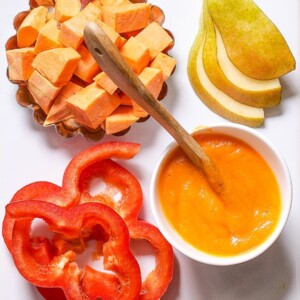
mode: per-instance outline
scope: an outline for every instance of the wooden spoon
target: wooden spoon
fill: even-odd
[[[206,154],[196,141],[161,104],[149,91],[130,67],[125,61],[115,46],[103,30],[95,23],[87,23],[84,32],[85,42],[91,53],[101,68],[122,91],[131,98],[154,118],[160,125],[166,129],[169,133],[177,142],[195,166],[201,169],[204,173],[208,181],[215,192],[219,193],[223,191],[224,187],[222,178],[219,171],[211,160]]]

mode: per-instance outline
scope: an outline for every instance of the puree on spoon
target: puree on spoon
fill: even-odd
[[[164,213],[170,223],[183,239],[199,250],[218,256],[229,256],[242,253],[263,243],[272,233],[278,222],[281,211],[281,197],[279,187],[273,172],[265,160],[250,146],[239,139],[223,134],[213,133],[197,134],[195,138],[219,169],[224,180],[225,190],[221,197],[212,191],[203,174],[193,166],[180,148],[174,149],[165,161],[158,176],[158,196]]]

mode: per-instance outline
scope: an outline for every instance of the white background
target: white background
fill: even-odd
[[[283,97],[281,105],[277,109],[268,110],[265,125],[257,130],[264,135],[277,147],[284,157],[290,169],[294,188],[293,205],[289,220],[281,236],[271,249],[255,260],[244,264],[230,267],[214,267],[194,262],[175,251],[175,269],[173,281],[163,299],[168,300],[180,299],[185,300],[293,300],[300,299],[300,280],[299,276],[300,258],[300,203],[300,85],[299,70],[282,77]],[[36,181],[45,180],[61,185],[62,174],[67,164],[75,154],[92,145],[80,136],[70,139],[64,139],[57,134],[54,128],[43,128],[34,123],[30,110],[20,107],[15,100],[16,87],[6,79],[5,41],[14,33],[12,24],[14,16],[17,12],[28,9],[28,0],[1,0],[0,5],[0,104],[0,136],[1,140],[0,151],[0,219],[3,219],[5,206],[17,190],[27,184]],[[176,72],[168,82],[169,92],[163,103],[188,131],[198,125],[226,121],[213,113],[196,97],[190,86],[186,71],[188,54],[197,30],[202,1],[196,0],[173,1],[167,0],[157,0],[152,2],[164,9],[166,20],[164,27],[170,29],[175,37],[175,46],[170,53],[178,60]],[[149,203],[149,189],[151,173],[158,158],[172,138],[151,119],[145,123],[135,124],[126,136],[106,138],[102,140],[134,141],[142,144],[142,152],[132,160],[122,164],[135,173],[142,185],[144,193],[144,204],[141,217],[154,222]],[[286,39],[296,59],[299,59],[300,31],[299,17],[300,11],[298,0],[256,0],[257,3],[278,27]],[[17,272],[2,239],[0,239],[0,299],[13,300],[36,300],[41,298],[36,292]]]

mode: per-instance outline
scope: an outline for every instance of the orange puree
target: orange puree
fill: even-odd
[[[195,137],[220,170],[225,183],[225,191],[221,197],[215,194],[207,183],[202,173],[193,166],[180,148],[176,148],[169,156],[163,165],[158,179],[158,194],[164,213],[171,224],[184,240],[200,250],[219,256],[228,256],[241,253],[259,245],[272,233],[278,221],[281,210],[281,201],[279,188],[273,172],[265,161],[252,147],[240,140],[223,134],[210,133],[199,135]]]

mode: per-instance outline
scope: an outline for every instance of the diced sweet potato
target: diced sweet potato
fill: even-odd
[[[150,52],[150,56],[151,60],[155,58],[156,55],[166,49],[173,41],[171,37],[164,28],[157,23],[153,22],[150,24],[138,34],[137,34],[135,38],[145,45],[145,46],[149,48]]]
[[[149,49],[135,38],[136,37],[131,37],[124,45],[120,50],[120,52],[123,57],[130,66],[131,66],[135,73],[139,74],[149,63],[150,59],[150,56]]]
[[[131,31],[144,28],[149,24],[150,18],[151,9],[151,5],[146,3],[134,3],[136,4],[131,3],[131,4],[115,6],[103,6],[102,19],[105,23],[111,27],[116,31],[120,33]]]
[[[48,7],[53,7],[54,5],[54,0],[30,0],[29,2],[31,7],[43,6]]]
[[[36,40],[39,32],[41,28],[45,25],[47,16],[48,10],[46,7],[42,6],[32,9],[31,11],[26,17],[23,21],[19,28],[17,32],[17,39],[18,47],[22,48],[32,46]]]
[[[73,116],[77,122],[86,126],[94,129],[98,127],[105,119],[108,116],[118,107],[120,103],[120,98],[116,95],[110,95],[96,83],[92,83],[78,92],[74,95],[69,98],[67,102],[70,110]]]
[[[63,47],[63,46],[59,41],[59,30],[57,22],[54,20],[50,20],[42,27],[37,38],[35,46],[35,54],[37,54],[46,50],[52,49],[55,48]]]
[[[126,38],[124,42],[124,38],[118,33],[113,29],[109,26],[100,20],[96,20],[96,22],[103,30],[108,36],[112,42],[113,42],[116,47],[120,49],[124,44],[126,42]]]
[[[132,3],[128,0],[99,0],[103,6],[116,6],[130,4]]]
[[[6,55],[8,63],[8,76],[10,80],[15,81],[27,81],[30,77],[34,70],[32,66],[32,62],[35,57],[34,50],[33,46],[28,48],[24,48],[11,50],[6,51]]]
[[[90,2],[80,13],[68,20],[62,23],[59,39],[61,43],[67,47],[71,47],[77,49],[84,39],[83,35],[84,29],[87,23],[91,21],[95,21],[101,18],[101,9],[95,5]]]
[[[69,97],[70,97],[82,89],[82,87],[72,82],[70,82],[65,86],[63,87],[55,99],[44,123],[44,127],[54,123],[60,122],[69,118],[73,116],[72,115],[67,106],[67,101]]]
[[[48,114],[54,100],[56,96],[57,96],[61,89],[61,87],[57,87],[55,86],[37,71],[35,70],[32,74],[28,81],[28,85],[27,86],[29,91],[35,100],[40,106],[46,114]]]
[[[115,93],[115,92],[118,88],[118,86],[109,78],[105,72],[100,72],[95,78],[94,76],[94,81],[111,95]]]
[[[104,129],[108,135],[110,135],[124,130],[131,126],[134,123],[139,119],[138,117],[134,115],[133,108],[129,106],[125,106],[119,105],[112,113],[112,114],[107,117],[104,122]]]
[[[79,54],[81,57],[76,68],[74,72],[74,74],[84,81],[90,83],[92,83],[94,78],[96,74],[98,74],[101,70],[99,66],[87,48],[87,47],[82,44],[81,44],[77,50]]]
[[[163,80],[165,81],[169,78],[172,73],[174,69],[176,64],[176,60],[168,55],[164,53],[159,53],[152,62],[151,61],[150,67],[160,69],[163,73]]]
[[[124,93],[122,91],[119,96],[121,101],[120,105],[121,103],[121,105],[132,106],[132,99]]]
[[[67,84],[72,76],[74,71],[77,66],[80,59],[80,56],[77,51],[71,48],[56,48],[39,53],[33,61],[31,65],[50,81],[53,85],[60,86]]]
[[[163,74],[161,70],[153,68],[147,67],[139,74],[139,76],[138,77],[153,95],[156,99],[157,98],[162,88],[163,82]],[[134,114],[138,117],[145,117],[149,114],[137,104],[133,101],[132,100],[133,111],[134,109]]]
[[[59,22],[63,22],[75,16],[80,12],[81,8],[81,1],[79,0],[56,0],[55,5],[55,13],[54,18]]]

